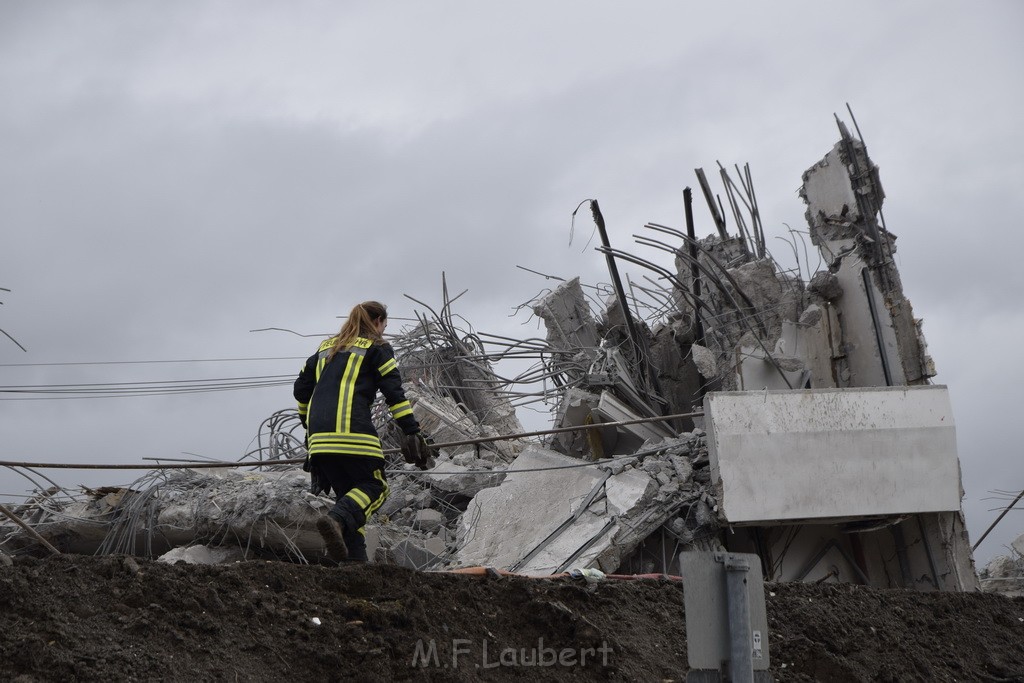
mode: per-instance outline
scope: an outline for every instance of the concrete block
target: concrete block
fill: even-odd
[[[946,387],[938,386],[790,391],[725,392],[708,394],[705,402],[712,481],[721,488],[720,512],[732,524],[819,519],[842,519],[960,510],[960,473],[952,411]]]
[[[802,191],[809,206],[809,212],[816,223],[825,223],[827,219],[855,222],[860,216],[858,204],[846,165],[841,158],[840,146],[838,143],[824,158],[804,174]]]
[[[216,548],[200,545],[175,548],[160,556],[156,561],[171,564],[181,560],[189,564],[199,564],[206,565],[225,564],[243,560],[244,554],[240,548]]]
[[[414,527],[425,532],[431,532],[443,526],[445,522],[445,517],[440,511],[432,509],[424,509],[417,511],[414,520]]]
[[[364,529],[364,540],[366,544],[367,556],[372,561],[376,556],[378,547],[380,547],[380,531],[377,526],[368,524]]]
[[[689,459],[679,456],[673,455],[669,457],[669,461],[672,465],[677,477],[678,481],[682,484],[689,481],[692,475],[693,467]]]
[[[439,556],[447,550],[447,545],[444,539],[440,537],[433,537],[425,539],[422,543],[423,547],[426,551],[438,556]]]
[[[644,460],[641,469],[651,475],[654,476],[662,471],[662,463],[655,458],[649,457]]]
[[[392,517],[409,504],[404,493],[395,492],[388,497],[376,513],[383,516]]]
[[[694,343],[691,347],[692,358],[699,372],[704,378],[716,377],[718,373],[717,360],[714,353],[705,347]]]
[[[391,552],[395,562],[399,565],[410,569],[419,570],[426,569],[436,564],[439,560],[438,555],[428,550],[420,544],[411,540],[403,540],[392,546]]]
[[[456,464],[463,467],[468,467],[474,464],[478,459],[475,452],[470,451],[468,452],[458,454],[452,457],[451,461]]]
[[[596,325],[585,298],[578,276],[559,285],[556,289],[534,306],[534,312],[545,321],[548,332],[548,340],[552,347],[559,349],[595,348],[599,346],[600,340]]]
[[[484,565],[508,568],[518,565],[516,570],[531,573],[552,573],[585,545],[593,541],[592,545],[573,562],[573,566],[587,566],[608,549],[613,539],[622,544],[621,525],[606,528],[612,518],[628,518],[644,510],[653,500],[658,488],[646,472],[628,471],[609,477],[604,485],[605,498],[598,497],[586,510],[579,507],[609,473],[594,467],[517,472],[577,464],[578,460],[531,445],[510,466],[506,480],[501,486],[483,491],[474,498],[463,517],[461,537],[465,540],[454,560],[463,566]],[[525,563],[520,562],[578,512],[578,518],[559,533]]]
[[[441,462],[429,472],[433,473],[424,478],[431,486],[447,493],[457,493],[470,497],[479,494],[482,490],[499,485],[504,475],[487,470],[475,470],[450,462]]]

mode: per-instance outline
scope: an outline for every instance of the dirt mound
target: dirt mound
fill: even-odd
[[[413,572],[391,566],[302,566],[276,562],[247,562],[222,566],[169,565],[120,557],[61,557],[42,560],[20,557],[12,568],[0,565],[0,677],[4,680],[328,680],[358,678],[369,680],[683,680],[687,668],[682,585],[667,581],[602,581],[502,579]],[[932,594],[871,590],[852,585],[767,585],[772,672],[779,681],[944,680],[1024,680],[1024,600],[985,594]]]

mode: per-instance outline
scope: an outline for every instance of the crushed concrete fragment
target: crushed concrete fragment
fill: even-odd
[[[705,347],[698,344],[692,344],[690,349],[693,356],[693,360],[700,374],[705,377],[715,377],[718,373],[718,368],[715,356],[710,350]]]
[[[416,512],[414,519],[414,526],[420,530],[426,532],[433,532],[444,526],[445,521],[445,517],[440,511],[429,509],[422,509]]]
[[[205,565],[224,564],[244,560],[244,555],[240,548],[219,548],[200,545],[175,548],[157,558],[158,561],[170,564],[182,561],[188,564],[201,564]]]
[[[462,519],[464,543],[455,555],[456,562],[462,565],[485,565],[525,572],[550,573],[564,570],[564,566],[594,567],[617,546],[636,545],[642,538],[631,537],[625,522],[645,510],[645,502],[654,496],[655,486],[647,474],[633,470],[614,475],[589,467],[559,469],[578,461],[545,449],[529,446],[510,467],[507,479],[501,486],[483,491],[474,498]]]
[[[440,561],[440,555],[445,549],[443,543],[434,538],[419,542],[409,539],[400,541],[391,547],[391,551],[395,564],[416,570],[425,570],[436,566]]]
[[[469,497],[475,496],[485,489],[499,485],[504,477],[504,473],[483,467],[473,468],[456,464],[452,462],[439,462],[430,472],[428,483],[431,487],[447,493],[455,493]]]
[[[1024,597],[1024,556],[1014,547],[1012,556],[995,556],[979,573],[981,589],[986,592],[998,593],[1010,597]],[[1015,540],[1019,542],[1024,536]]]
[[[808,285],[808,291],[826,301],[834,301],[840,298],[843,294],[843,290],[836,275],[828,271],[819,271],[812,276]]]

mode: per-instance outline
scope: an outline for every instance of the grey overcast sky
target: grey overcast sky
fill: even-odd
[[[902,279],[954,404],[969,528],[974,541],[1007,503],[989,492],[1024,489],[1019,424],[1024,382],[1017,343],[1024,337],[1022,254],[1024,250],[1024,136],[1021,132],[1024,4],[1014,1],[714,2],[292,2],[0,1],[0,221],[2,225],[0,326],[27,348],[27,353],[0,336],[0,384],[10,386],[295,374],[299,361],[13,367],[9,364],[307,356],[317,340],[254,329],[280,326],[305,334],[330,333],[353,303],[373,297],[389,303],[393,317],[409,316],[415,306],[403,293],[433,304],[440,300],[442,271],[453,291],[469,290],[456,307],[477,329],[533,336],[537,324],[509,314],[547,284],[515,265],[594,283],[608,280],[601,255],[583,247],[592,225],[583,220],[569,246],[570,213],[583,198],[599,198],[614,245],[642,253],[631,237],[648,220],[682,227],[682,187],[695,185],[693,168],[750,163],[771,248],[784,261],[786,225],[804,229],[799,176],[838,140],[833,115],[851,104],[888,194],[884,216],[898,243]],[[292,403],[289,386],[232,392],[81,400],[30,400],[2,394],[0,429],[3,459],[79,462],[129,462],[194,453],[233,460],[251,448],[261,420]],[[1012,512],[977,552],[980,566],[1024,530],[1024,513]],[[60,472],[62,484],[123,484],[142,473]],[[0,492],[21,493],[32,484],[3,468]],[[696,205],[699,233],[714,230],[705,207]]]

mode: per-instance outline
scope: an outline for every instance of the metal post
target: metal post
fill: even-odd
[[[730,554],[725,557],[724,564],[726,572],[728,612],[730,643],[729,680],[733,683],[753,683],[754,678],[753,667],[750,615],[747,588],[747,573],[751,567],[747,559]]]
[[[992,530],[1016,504],[1024,495],[1024,490],[1022,490],[1008,507],[1004,509],[1000,515],[995,520],[972,547],[972,553],[982,543]]]
[[[689,238],[688,247],[691,263],[691,269],[692,292],[695,299],[699,299],[701,293],[700,272],[698,266],[698,258],[692,207],[692,195],[691,188],[687,187],[684,190],[684,206],[687,234]],[[695,303],[694,308],[696,340],[698,344],[705,345],[704,333],[699,308]]]
[[[647,388],[659,405],[655,412],[664,414],[665,403],[661,398],[661,391],[656,374],[651,366],[644,343],[637,329],[630,310],[621,281],[614,256],[610,252],[610,245],[603,216],[597,200],[590,200],[592,214],[605,250],[606,259],[614,290],[624,318],[627,334],[630,340],[637,367],[640,373],[640,379],[647,384]]]

